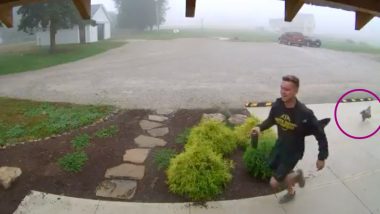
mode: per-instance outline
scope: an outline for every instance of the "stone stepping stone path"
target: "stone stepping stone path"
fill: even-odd
[[[218,121],[223,122],[227,121],[226,120],[226,116],[220,113],[215,113],[213,114],[204,114],[202,115],[202,119],[209,119]]]
[[[104,197],[109,198],[113,198],[127,200],[132,199],[135,194],[137,187],[137,182],[132,180],[108,180],[104,181],[97,187],[96,192],[96,196]]]
[[[165,116],[155,115],[149,115],[148,118],[150,121],[163,122],[168,120],[169,118]]]
[[[145,170],[145,166],[132,164],[126,163],[124,163],[122,164],[106,170],[105,177],[108,178],[128,178],[136,180],[141,180],[144,176]]]
[[[163,137],[169,133],[169,129],[163,122],[170,120],[166,115],[173,113],[173,110],[158,110],[156,115],[149,115],[148,120],[144,119],[138,123],[142,130],[142,134],[134,139],[134,143],[139,148],[130,149],[126,151],[123,157],[123,163],[117,166],[107,169],[105,173],[105,178],[108,179],[100,183],[96,189],[96,196],[110,198],[128,200],[132,199],[136,193],[137,185],[137,180],[141,180],[144,178],[145,170],[145,166],[143,165],[150,152],[151,148],[158,147],[164,147],[167,143],[166,141],[156,137]],[[144,135],[144,132],[145,132],[151,136]]]
[[[162,127],[164,128],[157,128],[146,131],[152,136],[155,137],[162,137],[169,133],[169,129],[166,127]]]
[[[167,142],[161,139],[147,136],[141,135],[134,139],[136,145],[137,145],[141,148],[152,148],[158,146],[158,147],[162,147],[166,145],[167,143]]]
[[[20,176],[21,176],[22,172],[20,168],[15,167],[11,167],[3,166],[5,167],[0,167],[0,183],[3,188],[6,189],[10,188],[12,183]]]
[[[228,118],[228,122],[234,125],[240,125],[244,123],[247,119],[248,117],[246,115],[240,114],[235,114],[233,115]]]
[[[141,120],[139,124],[142,129],[144,130],[148,130],[164,126],[164,124],[156,122],[154,122],[146,120]]]
[[[129,162],[137,164],[143,164],[145,161],[150,151],[150,149],[131,149],[126,151],[123,157],[123,159],[125,162]]]
[[[159,109],[155,111],[157,112],[156,113],[159,115],[169,115],[175,112],[174,111],[173,109]]]

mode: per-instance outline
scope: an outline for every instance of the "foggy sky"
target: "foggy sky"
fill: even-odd
[[[205,27],[232,28],[252,29],[263,26],[269,28],[269,19],[274,18],[284,18],[284,1],[276,0],[198,0],[195,18],[185,18],[185,0],[168,0],[168,7],[170,8],[167,13],[165,26],[180,27],[190,26],[194,27],[201,26],[202,19]],[[356,38],[362,40],[370,39],[380,42],[380,18],[375,18],[360,31],[354,31],[355,21],[355,13],[347,11],[325,7],[321,7],[308,5],[304,5],[299,13],[306,13],[314,15],[316,22],[315,34],[323,34],[334,35],[346,38]],[[108,10],[116,11],[113,0],[92,0],[92,4],[103,3]]]

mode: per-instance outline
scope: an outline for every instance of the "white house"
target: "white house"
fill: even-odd
[[[294,19],[292,22],[286,22],[282,19],[271,19],[269,22],[272,29],[276,31],[281,33],[286,32],[300,32],[308,35],[313,33],[315,29],[316,25],[315,18],[314,20],[314,15],[310,14],[298,14]]]
[[[111,36],[111,21],[107,12],[103,5],[99,4],[95,5],[91,5],[91,19],[96,22],[96,25],[86,24],[84,30],[85,31],[80,31],[78,24],[71,29],[62,29],[57,31],[56,38],[56,44],[78,44],[82,40],[88,43],[96,42],[102,40],[109,39]],[[50,34],[49,30],[45,31],[36,33],[37,45],[42,46],[46,46],[50,45]]]

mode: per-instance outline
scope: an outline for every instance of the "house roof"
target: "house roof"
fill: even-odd
[[[355,12],[356,18],[355,29],[359,30],[367,24],[370,20],[376,16],[380,17],[380,0],[281,0],[285,2],[285,21],[291,22],[293,19],[304,4],[310,4],[318,6],[322,6],[351,11]],[[196,0],[186,0],[186,17],[194,17],[196,8]]]
[[[91,5],[91,17],[95,16],[93,15],[103,6],[100,4],[93,4],[95,5]]]
[[[91,5],[91,18],[96,14],[99,9],[102,9],[104,12],[108,20],[111,21],[111,20],[107,11],[104,7],[103,4],[93,4],[95,5]]]

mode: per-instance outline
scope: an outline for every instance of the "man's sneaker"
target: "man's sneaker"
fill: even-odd
[[[280,198],[279,201],[280,204],[283,204],[291,201],[294,200],[296,192],[295,192],[292,194],[290,194],[289,192],[287,193]]]
[[[297,169],[299,170],[296,170],[297,176],[297,180],[300,187],[303,188],[305,185],[305,178],[303,174],[303,171],[301,169]]]

